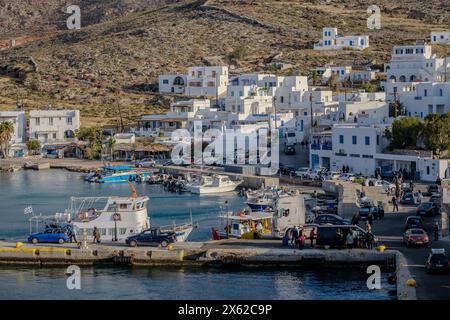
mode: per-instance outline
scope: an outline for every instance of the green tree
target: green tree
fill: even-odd
[[[26,144],[28,151],[32,155],[37,154],[35,153],[41,149],[41,144],[39,140],[31,139],[27,141]]]
[[[433,113],[426,116],[422,127],[421,136],[427,149],[431,150],[436,155],[440,157],[442,153],[450,149],[450,113],[448,113],[441,115]]]
[[[401,149],[409,147],[416,147],[419,140],[419,135],[422,129],[422,124],[418,118],[414,117],[402,117],[402,118],[395,120],[392,126],[392,129],[390,133],[388,131],[387,137],[391,140],[390,147],[393,148],[399,148]]]
[[[103,130],[99,127],[86,127],[79,129],[76,133],[77,138],[82,141],[89,142],[89,147],[91,150],[91,152],[85,152],[85,157],[91,159],[97,159],[100,157],[102,149],[102,142],[104,139]]]
[[[12,123],[8,121],[0,123],[0,150],[3,155],[4,158],[7,158],[9,153],[10,142],[13,134],[14,134],[14,127],[13,123]]]

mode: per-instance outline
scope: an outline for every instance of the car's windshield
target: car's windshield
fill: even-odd
[[[425,233],[421,230],[413,230],[410,232],[411,234],[420,235]]]
[[[422,209],[427,209],[431,207],[433,205],[430,203],[424,203],[420,205],[419,208]]]
[[[447,256],[444,254],[436,254],[432,255],[432,256],[430,260],[433,263],[443,263],[447,261]]]
[[[421,220],[417,218],[409,218],[408,221],[409,224],[420,224]]]

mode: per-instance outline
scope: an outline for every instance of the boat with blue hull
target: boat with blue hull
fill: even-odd
[[[138,172],[133,168],[129,166],[116,166],[106,165],[101,168],[103,173],[96,173],[90,174],[86,176],[85,180],[90,182],[107,183],[128,182],[129,181],[133,182],[136,181],[141,182],[145,181],[149,178],[151,174],[146,172]]]

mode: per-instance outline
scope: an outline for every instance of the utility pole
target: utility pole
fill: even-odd
[[[311,137],[309,138],[312,138],[313,122],[313,92],[311,89],[310,94],[310,98],[309,96],[310,104],[310,125]]]
[[[120,125],[120,133],[123,133],[123,120],[122,113],[119,101],[119,99],[117,99],[117,105],[119,113]]]

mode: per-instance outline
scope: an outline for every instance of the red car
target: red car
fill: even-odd
[[[403,240],[403,241],[407,247],[414,246],[428,246],[429,244],[429,238],[426,232],[422,229],[409,229],[404,233]]]

